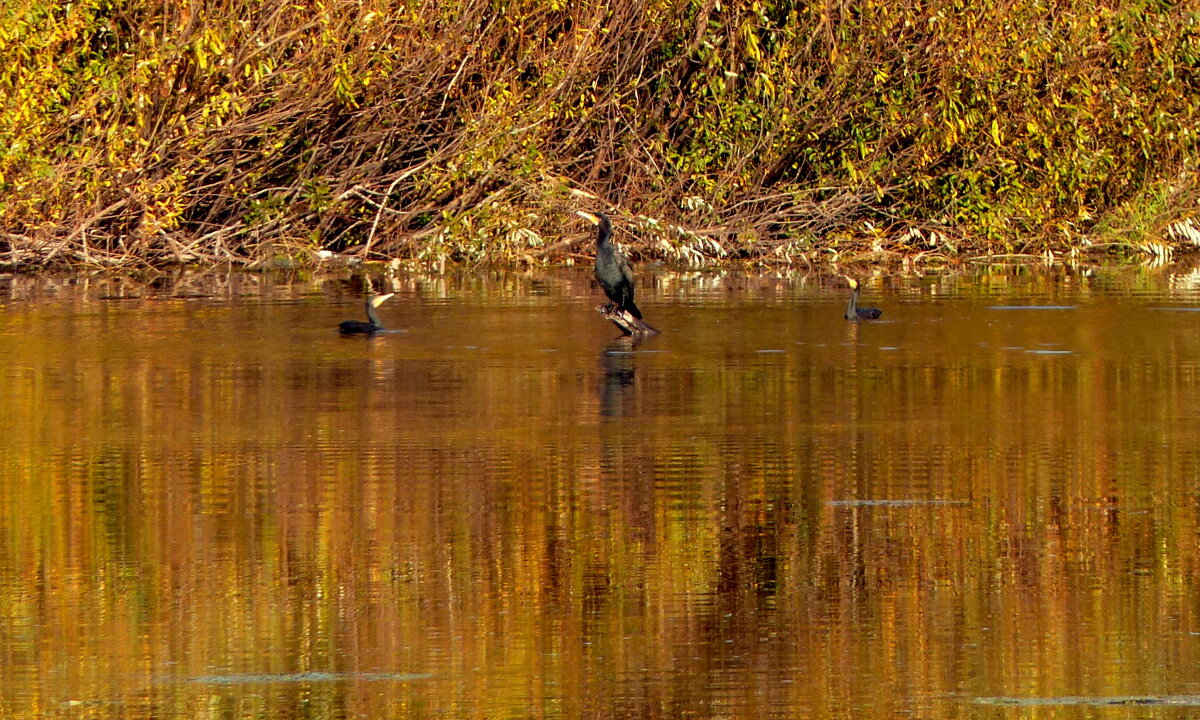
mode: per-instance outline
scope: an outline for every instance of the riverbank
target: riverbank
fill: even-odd
[[[508,265],[566,263],[582,248],[572,210],[613,209],[621,240],[636,258],[694,266],[738,260],[788,264],[855,261],[949,262],[979,255],[1063,256],[1086,254],[1164,258],[1196,247],[1200,231],[1190,220],[1198,209],[1200,38],[1196,3],[1132,3],[1099,8],[1090,0],[1056,2],[865,4],[831,9],[826,3],[757,2],[701,3],[654,0],[631,6],[452,0],[297,3],[269,8],[244,0],[208,7],[94,0],[64,4],[38,1],[5,10],[0,32],[0,151],[0,262],[8,267],[302,263],[328,252],[365,260]]]
[[[1033,244],[1012,250],[983,243],[970,243],[932,231],[911,230],[899,235],[869,229],[859,236],[839,235],[818,240],[762,243],[730,253],[720,242],[678,226],[667,230],[675,234],[691,233],[691,242],[671,244],[656,231],[654,222],[644,218],[641,228],[617,230],[621,244],[636,263],[653,262],[679,268],[721,269],[838,266],[937,267],[1000,262],[1052,265],[1058,263],[1165,263],[1183,261],[1200,252],[1200,232],[1189,222],[1177,222],[1167,227],[1163,236],[1099,240],[1084,237],[1071,244]],[[54,239],[9,241],[6,252],[0,252],[0,268],[24,272],[78,269],[227,268],[260,271],[301,269],[335,271],[340,268],[429,268],[443,273],[447,268],[488,266],[510,268],[569,266],[592,263],[592,233],[587,229],[572,229],[551,242],[539,237],[525,245],[508,244],[494,252],[483,251],[466,256],[454,253],[402,252],[394,254],[360,245],[335,251],[300,242],[277,241],[250,254],[206,249],[203,238],[165,238],[166,248],[147,253],[127,252]],[[382,238],[378,245],[392,244]]]

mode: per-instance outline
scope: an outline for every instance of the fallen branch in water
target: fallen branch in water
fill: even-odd
[[[597,306],[597,311],[621,330],[626,335],[638,338],[656,334],[660,332],[642,320],[634,316],[629,312],[614,305]]]

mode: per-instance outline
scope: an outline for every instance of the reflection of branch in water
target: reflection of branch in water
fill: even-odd
[[[600,386],[600,414],[605,417],[624,417],[632,414],[630,399],[635,380],[634,349],[638,343],[636,336],[627,335],[609,342],[602,348],[599,356],[600,366],[603,374]]]

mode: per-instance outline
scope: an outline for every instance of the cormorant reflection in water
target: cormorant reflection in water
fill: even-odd
[[[632,336],[623,336],[604,345],[601,349],[599,360],[602,376],[599,389],[600,413],[602,417],[625,417],[633,414],[632,400],[635,381],[635,356],[634,349],[638,343]]]

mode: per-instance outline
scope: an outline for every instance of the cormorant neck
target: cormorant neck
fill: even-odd
[[[612,229],[611,223],[606,214],[598,213],[599,221],[597,239],[597,246],[601,246],[605,244],[610,240]]]
[[[857,298],[860,290],[856,287],[853,290],[846,309],[845,316],[846,319],[857,319]]]
[[[374,307],[373,298],[368,298],[366,302],[366,313],[369,320],[372,324],[381,329],[385,328],[384,327],[377,314]]]

